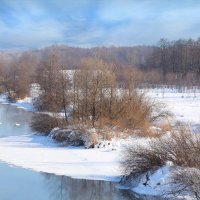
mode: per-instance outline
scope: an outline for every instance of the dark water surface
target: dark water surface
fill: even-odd
[[[0,163],[0,200],[118,200],[151,199],[150,197],[143,198],[139,198],[138,196],[127,190],[121,190],[116,187],[117,184],[115,183],[103,181],[87,180],[74,179],[64,176],[59,176],[52,174],[35,172],[30,170],[17,167],[10,166],[4,163]],[[0,104],[0,137],[14,136],[26,134],[32,134],[29,125],[32,113],[9,105]]]

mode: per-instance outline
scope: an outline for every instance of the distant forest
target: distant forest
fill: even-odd
[[[20,93],[17,97],[26,96],[30,84],[36,82],[36,78],[37,69],[41,67],[42,63],[48,60],[52,57],[56,58],[56,65],[60,65],[60,69],[66,70],[67,69],[80,69],[82,61],[85,59],[98,59],[109,64],[116,76],[119,86],[124,84],[124,83],[127,78],[127,74],[131,75],[135,85],[138,86],[151,86],[156,84],[175,85],[185,85],[190,86],[199,85],[200,67],[200,39],[194,40],[190,39],[186,40],[180,39],[176,41],[169,41],[166,39],[160,39],[157,45],[153,46],[116,47],[115,46],[107,47],[83,48],[75,47],[71,47],[64,45],[55,45],[40,49],[23,51],[0,51],[0,91],[6,91],[10,93],[13,92],[17,94]]]

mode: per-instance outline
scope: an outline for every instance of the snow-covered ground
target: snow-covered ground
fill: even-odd
[[[146,182],[146,175],[145,175],[141,178],[140,182],[137,186],[132,189],[133,191],[140,194],[151,195],[153,196],[165,194],[168,191],[170,191],[170,187],[171,185],[169,184],[170,180],[170,173],[171,169],[170,165],[167,164],[166,166],[162,167],[156,171],[156,172],[151,175],[149,175],[149,179],[150,179],[147,183],[147,185],[142,184]]]
[[[200,91],[198,90],[195,92],[192,90],[185,91],[179,92],[175,89],[174,90],[170,89],[148,89],[147,91],[147,95],[159,101],[164,102],[167,106],[168,109],[175,115],[175,119],[181,121],[194,124],[200,124],[200,111],[199,113],[200,105]]]
[[[120,150],[126,141],[123,141],[121,145],[115,150],[107,148],[95,149],[88,149],[69,147],[62,147],[50,140],[49,138],[40,136],[33,136],[23,135],[25,136],[1,138],[0,141],[0,160],[14,165],[39,171],[65,175],[73,177],[91,179],[118,181],[121,174],[119,169],[120,157]],[[147,92],[149,96],[165,103],[169,109],[175,116],[175,120],[187,122],[191,123],[197,130],[200,126],[200,91],[178,92],[176,90],[150,89]],[[135,192],[153,195],[160,195],[162,189],[169,177],[170,171],[170,166],[165,166],[157,171],[156,173],[151,176],[151,182],[149,182],[148,186],[144,186],[142,182],[136,187],[132,188]],[[11,104],[20,108],[22,107],[28,110],[33,110],[31,99],[27,98],[27,99]],[[149,139],[139,138],[133,140],[133,144],[138,143],[147,142]],[[0,102],[6,103],[5,97],[1,96]]]
[[[119,165],[119,151],[109,151],[106,149],[86,149],[74,147],[65,147],[59,146],[52,141],[48,137],[42,136],[38,136],[34,135],[30,136],[26,135],[27,136],[9,137],[0,139],[0,160],[13,165],[20,166],[25,168],[29,168],[37,171],[53,173],[60,175],[65,175],[78,178],[91,179],[106,180],[119,181],[119,177],[120,173],[118,163]]]

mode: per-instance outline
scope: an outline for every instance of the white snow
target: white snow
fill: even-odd
[[[137,186],[132,189],[135,192],[140,194],[151,195],[155,196],[164,194],[163,195],[168,191],[170,191],[170,186],[169,181],[170,183],[170,173],[171,169],[170,166],[166,165],[167,166],[162,167],[159,169],[154,173],[148,176],[150,180],[148,181],[146,187],[144,184],[146,180],[145,174],[144,176],[140,181],[140,182]]]
[[[122,140],[120,141],[113,140],[112,146],[105,145],[105,148],[84,149],[83,147],[65,147],[60,144],[56,143],[50,138],[45,136],[31,135],[25,135],[21,136],[12,136],[4,138],[0,138],[0,160],[9,164],[31,169],[36,171],[52,173],[59,175],[64,175],[69,176],[74,178],[93,179],[97,180],[118,181],[120,180],[121,173],[120,172],[120,148],[121,148],[128,143],[133,145],[144,144],[148,143],[148,139],[136,137],[133,139]],[[113,145],[117,149],[113,151]]]
[[[9,137],[0,139],[0,160],[10,164],[43,172],[54,173],[60,175],[65,175],[78,178],[90,179],[105,180],[119,181],[120,172],[119,171],[119,151],[109,151],[105,149],[86,149],[74,147],[65,147],[59,146],[52,141],[48,137],[42,136],[38,136],[34,135],[30,136],[26,135],[27,136]]]
[[[168,109],[174,114],[175,114],[175,119],[179,121],[196,124],[200,124],[200,111],[199,113],[200,105],[200,91],[198,90],[194,93],[195,92],[191,90],[179,92],[175,89],[149,89],[151,90],[147,90],[147,95],[154,99],[159,101],[165,103]]]

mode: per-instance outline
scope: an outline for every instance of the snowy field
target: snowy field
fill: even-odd
[[[31,169],[37,171],[53,173],[60,175],[65,175],[77,178],[91,179],[115,181],[119,181],[121,176],[119,167],[120,159],[120,150],[126,143],[126,141],[114,141],[117,145],[116,151],[109,148],[93,149],[87,149],[71,147],[62,147],[55,143],[48,137],[24,135],[25,136],[1,138],[0,141],[0,160],[7,163],[18,166]],[[200,91],[177,92],[176,90],[162,89],[148,89],[147,94],[156,100],[164,102],[172,113],[174,113],[174,120],[179,121],[189,122],[195,129],[196,132],[200,126]],[[170,166],[165,166],[157,171],[151,178],[148,188],[141,183],[137,187],[133,188],[133,191],[153,195],[158,195],[167,188],[165,186],[169,178],[170,170]],[[11,105],[33,111],[30,98],[28,98]],[[134,138],[132,142],[133,144],[137,143],[148,143],[149,139],[141,138]],[[1,100],[2,103],[6,103],[5,99],[2,95]]]
[[[198,90],[185,90],[181,91],[181,92],[176,89],[170,89],[164,88],[166,89],[150,89],[146,90],[148,96],[149,96],[161,102],[164,102],[169,110],[175,115],[175,120],[182,121],[188,123],[196,124],[200,124],[200,111],[199,113],[200,107],[200,91]]]

